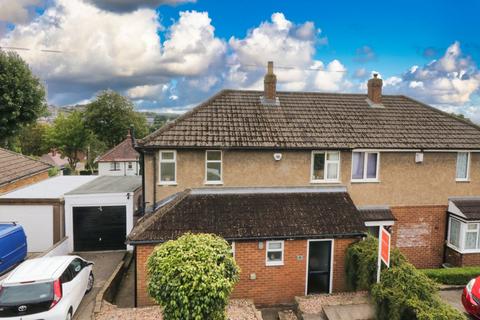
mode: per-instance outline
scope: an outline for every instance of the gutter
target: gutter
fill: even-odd
[[[316,235],[312,235],[290,236],[270,236],[248,237],[222,237],[228,241],[251,241],[274,240],[281,240],[279,239],[288,240],[315,239],[340,238],[363,237],[367,236],[367,233],[363,232],[354,232],[350,233],[336,234]],[[126,243],[133,246],[137,245],[152,244],[160,244],[170,240],[131,240],[127,239]]]

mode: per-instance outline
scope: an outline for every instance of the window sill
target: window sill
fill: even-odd
[[[367,179],[353,179],[352,178],[351,183],[357,184],[366,183],[380,183],[380,180],[376,179],[369,180]]]
[[[207,181],[209,182],[204,182],[204,185],[223,185],[223,181]]]
[[[268,267],[282,266],[285,264],[282,262],[267,262],[266,265]]]
[[[480,249],[466,249],[462,250],[454,246],[449,243],[447,243],[447,246],[453,250],[461,254],[480,254]]]
[[[175,182],[159,182],[158,185],[161,186],[177,186],[177,183]]]
[[[339,184],[342,182],[338,180],[332,181],[334,180],[328,181],[330,180],[312,180],[311,179],[310,184]]]
[[[459,183],[470,183],[470,179],[456,179],[456,182]]]

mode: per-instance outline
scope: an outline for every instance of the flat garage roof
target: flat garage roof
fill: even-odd
[[[56,177],[50,178],[39,182],[2,195],[0,198],[15,199],[57,199],[62,198],[64,194],[98,178],[98,176],[58,176]]]
[[[96,179],[85,184],[65,194],[68,195],[95,194],[104,193],[116,193],[133,192],[142,187],[142,180],[141,176],[101,176]]]

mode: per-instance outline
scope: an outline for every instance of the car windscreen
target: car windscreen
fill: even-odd
[[[13,286],[6,286],[1,288],[0,293],[0,305],[5,305],[3,306],[12,305],[30,303],[35,303],[53,300],[53,282],[45,282],[43,283],[39,283],[25,284]]]

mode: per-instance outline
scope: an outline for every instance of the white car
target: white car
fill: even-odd
[[[55,256],[26,260],[10,273],[0,285],[0,319],[35,320],[41,319],[50,320],[68,320],[72,318],[84,296],[93,288],[94,279],[92,271],[93,263],[76,256]]]

